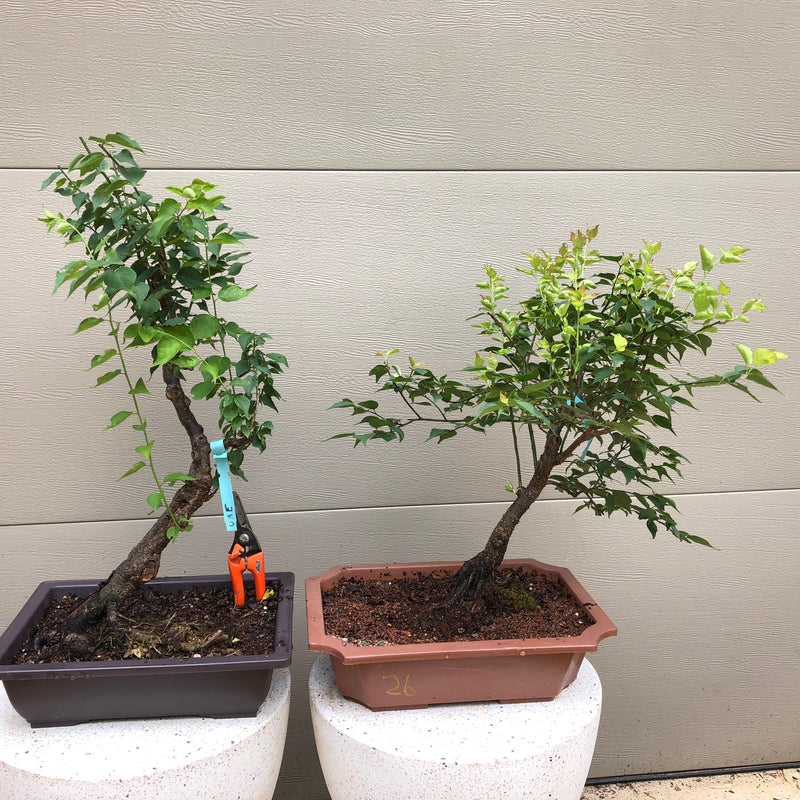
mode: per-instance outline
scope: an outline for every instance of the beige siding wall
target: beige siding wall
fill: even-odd
[[[451,372],[462,365],[474,335],[464,319],[472,313],[481,266],[489,261],[510,276],[525,249],[556,246],[575,227],[599,221],[605,249],[632,249],[642,237],[663,239],[662,266],[694,259],[697,243],[751,246],[748,266],[730,267],[737,292],[762,294],[770,310],[715,349],[719,367],[738,359],[732,341],[778,346],[792,357],[773,372],[784,393],[756,405],[734,391],[709,393],[680,423],[681,444],[691,459],[685,482],[676,488],[686,529],[713,540],[719,552],[655,540],[635,522],[571,514],[574,503],[550,498],[531,513],[512,543],[512,552],[572,567],[618,623],[621,633],[595,656],[607,696],[593,775],[775,763],[798,758],[797,518],[800,511],[798,291],[794,251],[798,201],[798,3],[518,2],[367,3],[145,2],[1,2],[4,45],[0,54],[0,189],[4,198],[0,244],[0,434],[2,446],[0,629],[38,581],[52,576],[104,576],[145,528],[145,482],[115,480],[129,465],[134,444],[124,431],[101,431],[118,406],[112,386],[93,391],[83,367],[101,335],[66,336],[87,313],[77,299],[50,298],[54,270],[70,256],[35,220],[47,198],[36,191],[48,169],[71,155],[77,136],[123,129],[147,147],[152,189],[198,175],[220,184],[239,226],[258,234],[251,273],[260,287],[240,312],[272,335],[291,363],[274,440],[243,492],[274,567],[298,573],[292,723],[277,798],[325,798],[308,721],[302,579],[337,562],[469,557],[500,512],[513,467],[500,437],[353,450],[325,438],[346,428],[347,417],[323,410],[345,394],[367,396],[374,351],[392,346]],[[223,571],[228,538],[212,503],[207,516],[167,554],[164,574]],[[182,469],[183,442],[165,426],[156,430],[158,457],[167,469]]]

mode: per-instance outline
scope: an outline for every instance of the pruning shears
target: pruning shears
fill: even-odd
[[[233,492],[237,528],[234,533],[234,539],[227,556],[236,606],[243,606],[245,594],[243,579],[244,571],[250,571],[254,576],[255,584],[256,600],[261,601],[268,593],[266,588],[265,577],[264,555],[250,524],[243,504],[238,494]]]
[[[255,581],[256,600],[260,601],[273,593],[266,588],[264,557],[262,549],[251,527],[241,499],[232,489],[227,449],[223,440],[210,442],[210,450],[216,463],[219,489],[226,529],[233,532],[233,542],[227,556],[236,607],[244,605],[245,595],[243,577],[245,570],[253,573]]]

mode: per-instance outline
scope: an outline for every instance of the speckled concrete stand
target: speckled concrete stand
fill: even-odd
[[[0,795],[4,800],[160,800],[268,800],[272,797],[280,768],[288,720],[290,689],[289,669],[275,669],[269,694],[255,718],[217,720],[205,718],[158,719],[91,723],[68,727],[31,729],[27,722],[15,712],[0,684]]]
[[[502,798],[506,800],[579,800],[588,773],[599,724],[602,693],[597,673],[585,659],[575,682],[551,702],[517,704],[475,703],[431,706],[427,709],[374,712],[342,697],[335,685],[329,655],[320,655],[310,671],[310,701],[317,748],[331,800],[476,800]]]

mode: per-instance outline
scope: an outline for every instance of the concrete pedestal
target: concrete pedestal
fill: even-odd
[[[332,800],[487,800],[501,797],[505,800],[579,800],[591,762],[601,712],[601,686],[595,670],[585,659],[576,680],[553,701],[521,704],[475,703],[430,706],[426,709],[375,712],[342,697],[335,685],[329,655],[318,656],[310,675],[310,702],[318,754]]]
[[[133,720],[89,723],[68,727],[32,729],[13,709],[0,685],[0,794],[4,800],[146,800],[271,800],[281,763],[288,720],[290,693],[289,669],[274,670],[270,692],[255,718],[229,719],[188,718]]]

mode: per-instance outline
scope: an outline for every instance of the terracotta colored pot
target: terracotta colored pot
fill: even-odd
[[[597,651],[598,642],[617,633],[616,627],[594,601],[569,570],[541,563],[532,559],[510,559],[503,566],[544,573],[560,580],[586,609],[594,621],[579,637],[371,646],[365,647],[343,643],[341,639],[325,633],[322,604],[322,591],[347,578],[391,580],[422,572],[442,575],[453,574],[463,562],[449,562],[340,566],[306,580],[306,600],[309,649],[330,654],[338,688],[342,695],[377,711],[404,708],[424,708],[431,704],[477,701],[524,702],[552,700],[575,679],[586,652]]]
[[[189,716],[200,716],[220,718],[254,716],[268,694],[274,669],[287,666],[291,663],[294,574],[286,572],[266,573],[266,581],[280,583],[274,651],[266,655],[34,664],[14,665],[12,659],[54,597],[70,594],[87,597],[98,586],[99,581],[48,581],[41,583],[0,638],[0,676],[12,706],[34,727],[70,725],[97,720]],[[231,585],[228,575],[155,578],[148,585],[152,590],[175,594],[194,585],[202,589]]]

